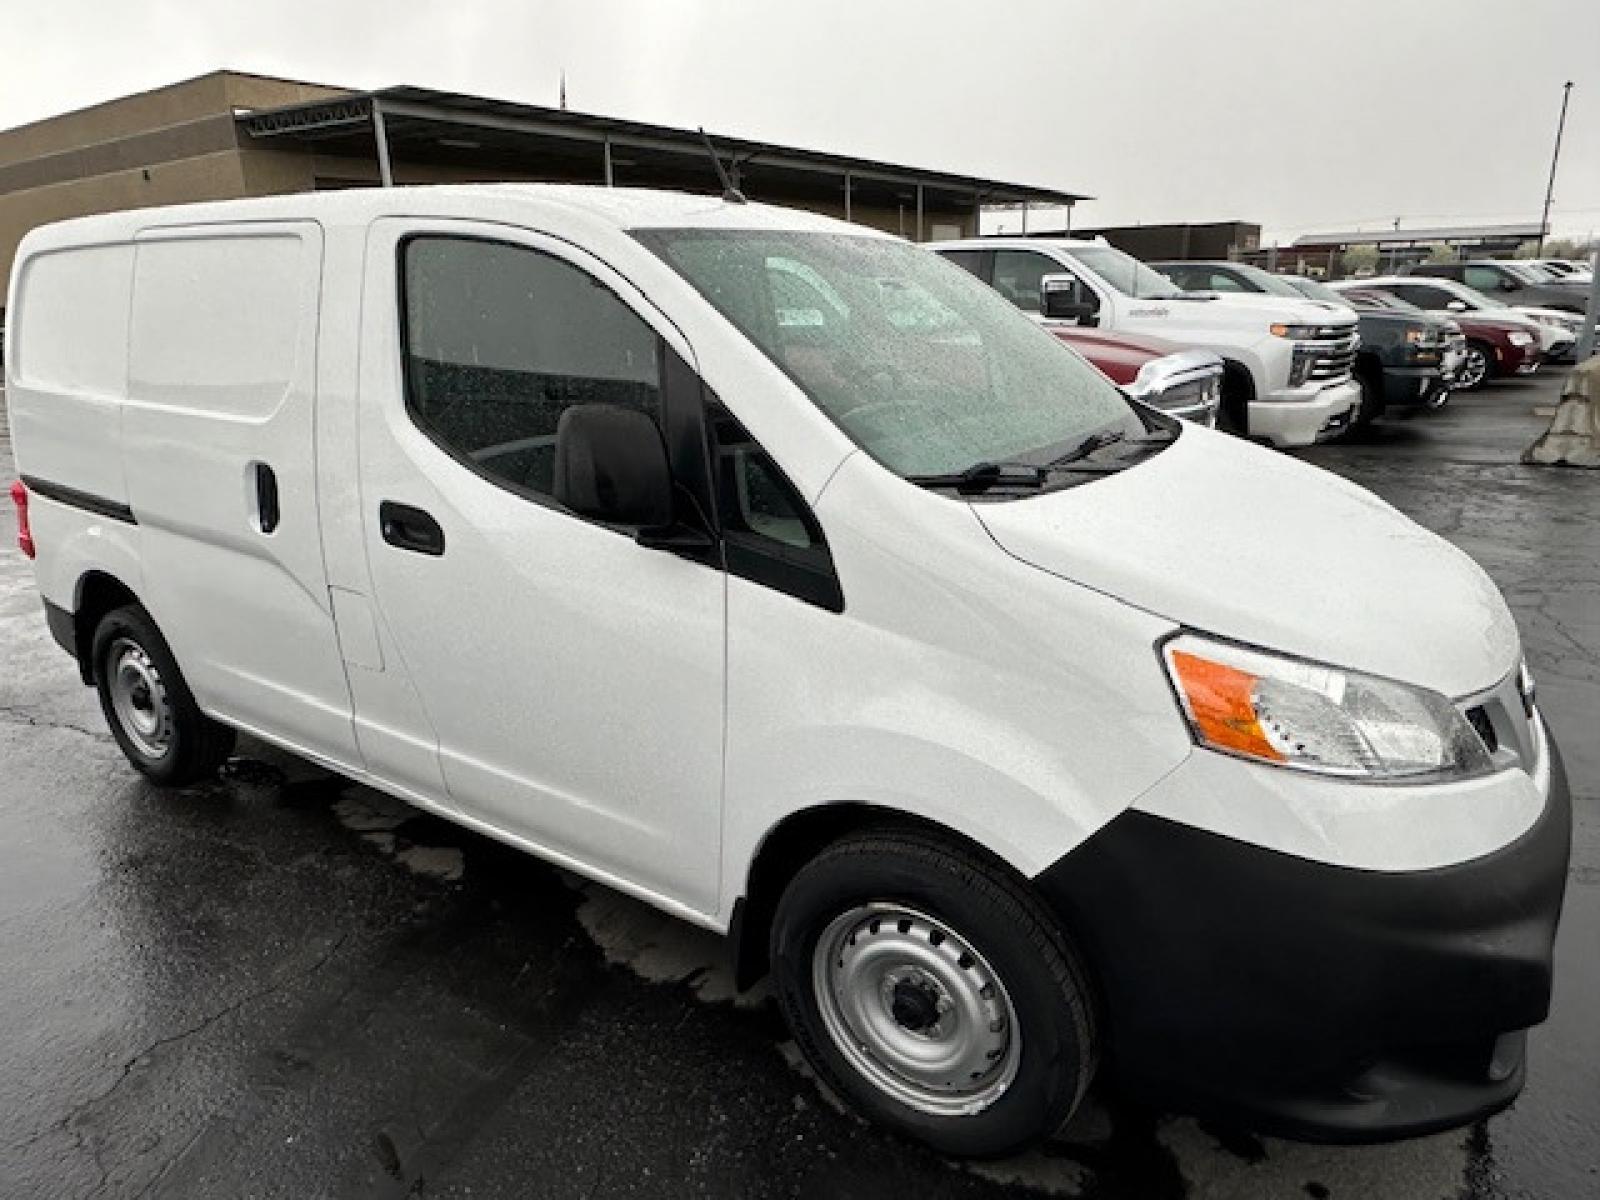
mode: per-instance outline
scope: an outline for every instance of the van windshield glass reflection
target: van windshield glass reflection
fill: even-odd
[[[634,236],[668,262],[801,387],[853,441],[891,470],[910,478],[960,472],[983,462],[1048,464],[1096,433],[1139,439],[1147,427],[1119,391],[1089,365],[963,269],[904,242],[849,234],[753,230],[668,230],[639,231]]]

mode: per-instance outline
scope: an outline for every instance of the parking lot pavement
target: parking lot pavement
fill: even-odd
[[[1600,1195],[1600,810],[1600,473],[1514,466],[1516,455],[1541,427],[1532,406],[1554,402],[1559,375],[1499,386],[1433,417],[1382,423],[1358,442],[1317,448],[1302,456],[1367,486],[1474,555],[1500,583],[1518,617],[1545,712],[1568,756],[1578,824],[1552,1019],[1532,1036],[1530,1084],[1514,1110],[1475,1129],[1382,1148],[1296,1146],[1092,1099],[1061,1141],[1025,1158],[973,1166],[952,1163],[878,1133],[832,1108],[798,1067],[779,1021],[760,994],[733,1000],[719,942],[628,900],[249,742],[218,784],[171,794],[147,788],[121,759],[88,692],[47,635],[30,575],[0,514],[0,1001],[0,1197],[560,1197],[667,1196],[971,1197],[1030,1194],[1157,1200],[1167,1197],[1576,1197]],[[0,480],[13,474],[0,407]]]

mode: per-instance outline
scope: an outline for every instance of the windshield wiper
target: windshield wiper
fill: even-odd
[[[1121,465],[1105,465],[1084,463],[1080,461],[1107,447],[1120,444],[1135,448],[1168,444],[1176,437],[1174,432],[1157,428],[1140,437],[1130,438],[1125,434],[1117,431],[1107,431],[1090,435],[1065,454],[1047,464],[1046,470],[1093,470],[1110,473],[1121,469]]]
[[[1009,461],[981,461],[959,472],[906,476],[907,481],[924,487],[952,488],[964,494],[979,493],[998,486],[1042,488],[1051,473],[1085,471],[1109,473],[1122,469],[1122,465],[1084,463],[1080,461],[1109,446],[1123,444],[1135,447],[1163,444],[1171,441],[1175,435],[1165,430],[1156,430],[1144,436],[1131,438],[1119,431],[1103,431],[1087,436],[1064,455],[1045,464],[1037,464]]]
[[[1032,464],[1013,462],[982,461],[974,464],[959,472],[907,476],[907,481],[925,487],[952,488],[964,494],[979,493],[1001,485],[1038,488],[1042,486],[1046,478],[1048,468]]]
[[[1048,465],[1052,468],[1061,467],[1079,461],[1104,448],[1126,440],[1126,435],[1116,431],[1102,431],[1088,436],[1065,454],[1051,461]]]

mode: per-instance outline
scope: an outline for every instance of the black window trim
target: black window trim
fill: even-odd
[[[770,453],[704,383],[702,411],[706,447],[711,466],[713,504],[718,506],[715,517],[727,572],[835,613],[844,611],[845,603],[841,584],[826,535],[810,504]],[[761,535],[729,530],[719,507],[721,463],[716,431],[718,420],[732,423],[762,456],[778,484],[790,497],[813,545],[804,549],[789,547]]]
[[[679,493],[681,521],[711,534],[711,546],[684,545],[660,548],[834,612],[844,611],[843,592],[824,533],[810,506],[774,459],[721,402],[692,365],[625,297],[577,261],[516,239],[474,232],[421,229],[403,234],[396,243],[395,268],[402,401],[408,420],[447,456],[485,482],[515,496],[588,525],[633,537],[637,531],[579,515],[549,496],[490,473],[469,456],[450,444],[413,405],[406,254],[411,243],[422,239],[476,242],[544,255],[583,272],[637,316],[656,338],[660,405],[658,420]],[[743,537],[725,530],[718,507],[718,465],[711,414],[714,410],[729,414],[763,455],[797,503],[821,562],[814,566],[796,562],[765,539]]]

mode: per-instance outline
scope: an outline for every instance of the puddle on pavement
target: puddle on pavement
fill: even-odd
[[[951,1162],[952,1169],[1037,1195],[1095,1200],[1135,1196],[1143,1200],[1218,1197],[1238,1200],[1290,1198],[1384,1200],[1450,1200],[1462,1193],[1468,1159],[1467,1134],[1455,1133],[1388,1146],[1354,1148],[1309,1146],[1206,1127],[1196,1121],[1121,1110],[1092,1092],[1060,1137],[1028,1153],[990,1162]],[[607,961],[651,983],[687,987],[698,1001],[742,1011],[768,1010],[771,992],[766,980],[744,994],[735,989],[731,956],[722,938],[609,888],[563,871],[562,883],[578,895],[577,919]],[[466,877],[467,857],[459,846],[420,845],[406,835],[435,826],[426,814],[402,801],[318,771],[296,778],[271,764],[236,758],[228,771],[237,782],[318,793],[341,825],[412,873],[453,885]],[[775,1036],[775,1049],[810,1088],[800,1103],[818,1101],[858,1121],[811,1073],[794,1043]]]

